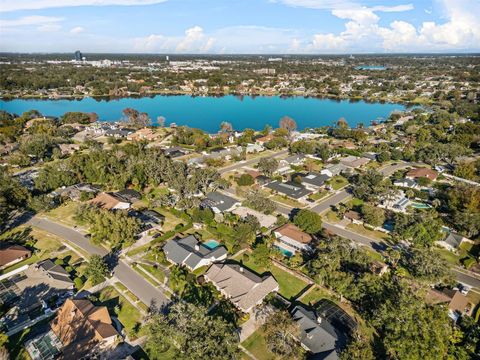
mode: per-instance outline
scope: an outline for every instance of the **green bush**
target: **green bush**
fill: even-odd
[[[78,290],[82,288],[84,284],[83,280],[79,277],[78,277],[74,279],[74,284],[76,289]]]
[[[476,260],[474,258],[470,257],[465,257],[467,258],[462,259],[462,262],[465,267],[466,268],[468,269],[475,264],[476,264]]]
[[[54,263],[57,265],[63,266],[64,264],[64,260],[62,259],[56,259]]]

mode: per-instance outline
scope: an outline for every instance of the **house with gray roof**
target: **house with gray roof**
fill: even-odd
[[[309,190],[313,191],[317,191],[324,187],[325,186],[325,182],[329,180],[331,178],[327,175],[314,172],[311,172],[307,174],[300,177],[303,185]]]
[[[338,164],[334,164],[326,166],[326,167],[319,172],[322,174],[324,174],[330,177],[333,177],[339,175],[344,172],[348,172],[349,170],[350,169],[346,166],[340,163]]]
[[[467,238],[460,234],[454,232],[450,232],[443,240],[439,241],[436,242],[436,244],[445,248],[450,251],[456,252],[462,243],[466,242],[473,243],[473,241]]]
[[[285,183],[277,180],[269,183],[264,186],[276,192],[287,196],[294,199],[299,200],[306,199],[307,196],[313,192],[304,186],[295,182],[290,181]]]
[[[201,202],[200,207],[204,208],[208,208],[212,210],[216,214],[227,212],[231,211],[241,203],[234,198],[226,195],[217,191],[208,193],[205,199]]]
[[[300,342],[303,348],[310,352],[312,356],[310,358],[314,359],[331,360],[339,359],[339,355],[342,349],[346,346],[347,340],[346,334],[335,327],[326,319],[318,316],[315,312],[298,305],[291,312],[293,319],[298,325],[300,329]]]
[[[220,293],[230,300],[237,308],[246,313],[251,312],[254,307],[261,304],[266,296],[270,293],[279,290],[279,285],[272,275],[259,276],[250,270],[237,263],[214,263],[204,275],[205,280],[212,283]]]
[[[163,248],[166,258],[170,262],[177,265],[182,265],[193,271],[203,266],[207,266],[216,261],[220,261],[226,259],[227,255],[227,251],[225,247],[221,246],[211,247],[199,242],[193,234],[180,239],[173,239],[166,242]]]

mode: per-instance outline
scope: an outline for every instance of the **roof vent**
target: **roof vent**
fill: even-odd
[[[195,250],[198,251],[200,250],[200,248],[198,244],[195,245]]]
[[[244,272],[244,268],[241,266],[240,265],[239,270],[242,274]]]
[[[317,321],[320,325],[322,322],[322,318],[321,317],[317,317]]]

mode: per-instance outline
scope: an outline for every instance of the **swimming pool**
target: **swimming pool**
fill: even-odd
[[[218,247],[221,244],[217,241],[212,239],[203,243],[203,245],[207,247],[208,249],[212,250]]]
[[[284,256],[288,257],[292,257],[294,254],[292,252],[277,246],[275,246]]]
[[[412,202],[411,206],[414,208],[419,209],[426,209],[431,208],[431,205],[426,204],[424,203]]]

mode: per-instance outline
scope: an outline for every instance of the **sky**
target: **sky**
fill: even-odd
[[[0,51],[11,52],[72,52],[79,49],[84,53],[121,53],[258,54],[328,54],[446,52],[480,52],[480,0],[421,0],[415,1],[375,0],[0,0]]]

